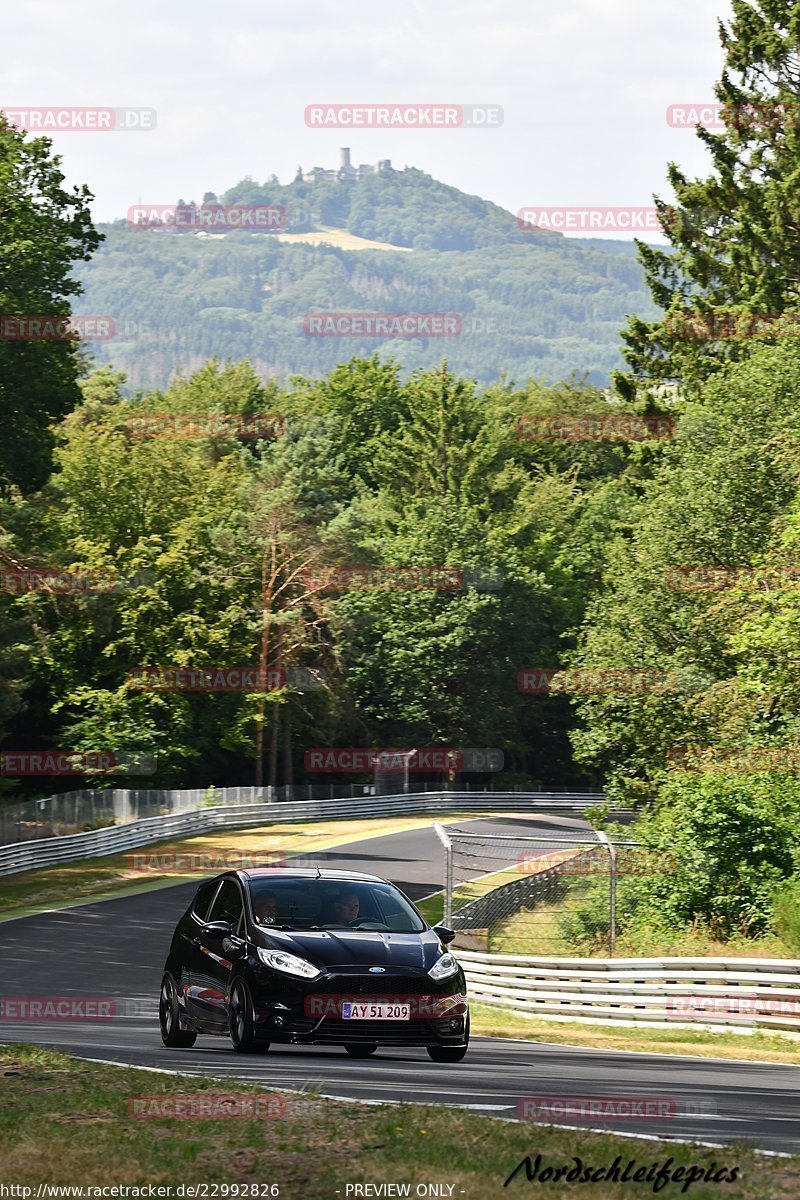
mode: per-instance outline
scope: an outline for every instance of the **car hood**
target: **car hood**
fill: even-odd
[[[295,954],[321,967],[346,966],[384,966],[388,970],[407,967],[428,970],[443,952],[437,935],[431,931],[410,934],[377,932],[317,931],[290,932],[260,928],[254,939],[259,944]]]

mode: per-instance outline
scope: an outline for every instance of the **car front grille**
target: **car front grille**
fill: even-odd
[[[346,998],[364,995],[375,996],[415,996],[440,994],[438,986],[424,974],[414,976],[410,975],[370,974],[366,973],[350,974],[343,973],[327,976],[314,985],[314,990],[325,995],[340,995]]]

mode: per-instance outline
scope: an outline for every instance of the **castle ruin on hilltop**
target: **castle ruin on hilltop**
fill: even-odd
[[[391,169],[391,159],[380,160],[375,164],[360,164],[357,168],[351,164],[350,153],[350,147],[340,148],[340,163],[338,169],[328,169],[317,166],[305,174],[299,166],[295,182],[302,181],[307,183],[326,182],[353,182],[367,176]]]

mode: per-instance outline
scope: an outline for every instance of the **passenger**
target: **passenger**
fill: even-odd
[[[272,925],[276,923],[277,913],[277,896],[272,892],[264,892],[259,896],[254,905],[255,915],[257,921],[261,924],[268,925]]]

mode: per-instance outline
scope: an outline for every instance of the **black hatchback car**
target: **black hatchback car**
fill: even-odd
[[[159,1010],[162,1040],[167,1047],[192,1047],[199,1033],[229,1035],[236,1052],[266,1051],[271,1043],[340,1044],[354,1057],[368,1057],[380,1046],[425,1047],[433,1062],[459,1062],[466,1054],[469,1038],[469,1014],[463,970],[446,948],[455,935],[443,926],[430,927],[413,904],[391,883],[371,875],[325,869],[259,869],[232,871],[202,884],[174,933],[162,983]]]

